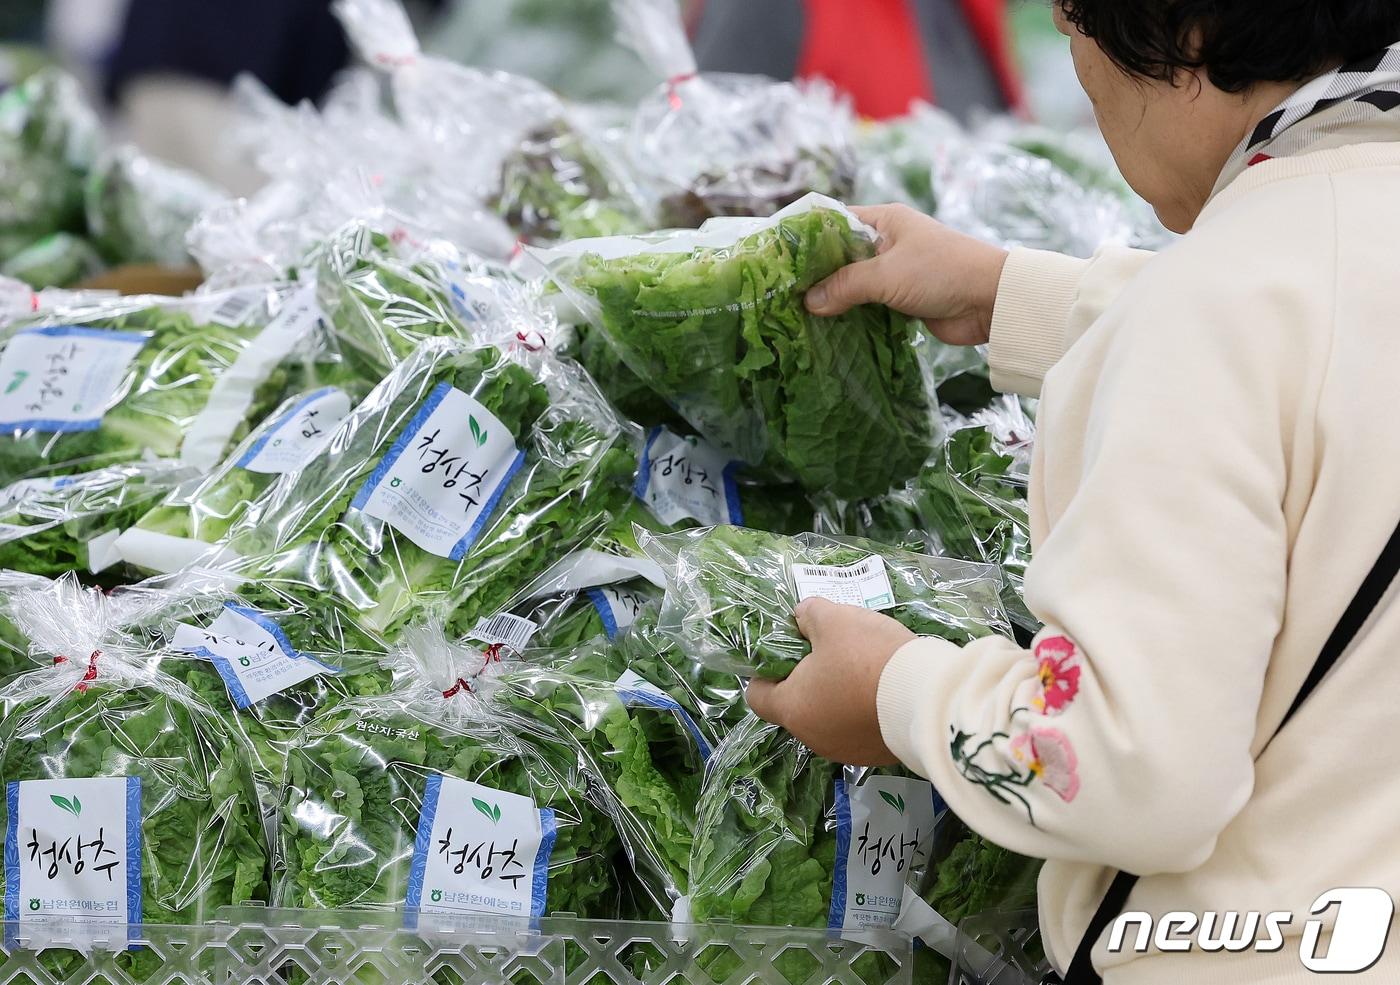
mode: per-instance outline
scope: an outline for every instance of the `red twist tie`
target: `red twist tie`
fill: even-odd
[[[504,644],[498,642],[487,646],[483,652],[484,657],[483,670],[492,663],[500,663],[502,659],[502,653]]]
[[[40,300],[37,292],[31,292],[31,312],[38,312],[40,308]]]
[[[678,90],[680,85],[696,78],[698,73],[692,71],[674,76],[667,80],[668,94],[668,101],[672,111],[679,111],[684,104]]]
[[[543,336],[540,336],[540,341],[537,343],[531,341],[530,335],[522,331],[516,332],[516,342],[530,352],[537,352],[544,348]],[[535,335],[540,334],[536,332]]]
[[[79,693],[86,693],[87,689],[87,683],[96,680],[98,675],[97,664],[98,656],[99,658],[101,650],[94,650],[90,656],[87,670],[82,678],[75,688]]]
[[[442,692],[443,698],[448,699],[452,698],[464,691],[471,693],[472,689],[470,683],[464,679],[459,677],[454,685],[449,689]]]

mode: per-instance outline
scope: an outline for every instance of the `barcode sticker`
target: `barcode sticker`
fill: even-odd
[[[836,603],[854,605],[874,610],[881,610],[893,607],[896,603],[883,556],[873,555],[861,561],[845,566],[829,566],[805,564],[792,564],[792,574],[800,601],[815,597],[824,598]]]
[[[499,613],[493,616],[481,620],[470,635],[474,639],[489,645],[500,644],[518,652],[523,651],[534,634],[539,628],[539,624],[525,618],[509,613]]]
[[[211,321],[235,328],[244,325],[256,311],[265,304],[265,295],[262,290],[246,289],[232,291],[215,306],[209,316]]]

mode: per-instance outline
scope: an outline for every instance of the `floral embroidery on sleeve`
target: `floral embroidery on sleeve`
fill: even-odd
[[[1058,729],[1032,724],[1064,713],[1078,695],[1082,670],[1074,643],[1065,636],[1048,636],[1034,646],[1039,690],[1028,706],[1012,710],[1013,732],[998,732],[984,739],[954,728],[950,751],[962,775],[1002,803],[1020,803],[1033,827],[1036,823],[1032,807],[1022,790],[1039,781],[1066,803],[1072,802],[1080,791],[1077,756],[1069,739]],[[985,765],[977,760],[987,754],[996,757],[994,765]]]
[[[1078,692],[1081,673],[1077,651],[1072,641],[1063,636],[1044,638],[1035,645],[1034,653],[1038,661],[1038,674],[1041,692],[1031,703],[1036,710],[1048,716],[1059,715],[1071,704]]]

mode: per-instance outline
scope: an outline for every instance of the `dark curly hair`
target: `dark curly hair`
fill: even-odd
[[[1332,67],[1369,56],[1400,39],[1400,0],[1056,0],[1065,17],[1129,74],[1170,82],[1177,70],[1204,70],[1213,85],[1227,92],[1241,92],[1255,83],[1304,81]]]

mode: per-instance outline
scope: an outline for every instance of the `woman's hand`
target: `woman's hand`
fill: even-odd
[[[877,612],[816,598],[801,602],[795,613],[800,631],[812,643],[812,652],[802,659],[784,682],[753,680],[747,688],[747,701],[758,716],[785,728],[818,755],[838,763],[873,766],[894,764],[896,760],[883,741],[877,714],[878,684],[886,664],[902,646],[917,637],[893,619]]]
[[[903,204],[852,208],[853,214],[877,230],[881,237],[876,258],[848,265],[806,292],[806,305],[815,314],[827,316],[839,315],[857,304],[881,302],[904,314],[923,319],[935,336],[945,343],[957,345],[985,344],[989,340],[992,312],[1007,252],[951,229]]]

